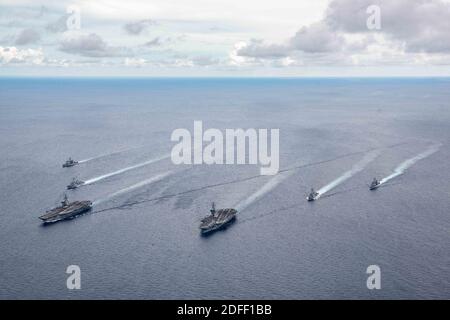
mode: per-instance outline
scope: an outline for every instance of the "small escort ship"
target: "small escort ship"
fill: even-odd
[[[202,219],[200,224],[201,234],[205,235],[225,227],[232,222],[235,221],[237,210],[230,208],[216,210],[213,202],[210,211],[210,215]]]
[[[380,180],[379,182],[376,178],[374,178],[369,187],[370,190],[374,190],[378,188],[381,184]]]
[[[69,190],[78,188],[78,187],[83,185],[84,183],[84,181],[79,180],[75,178],[74,177],[69,185],[67,185],[67,189]]]
[[[78,161],[76,161],[69,157],[68,161],[67,159],[66,162],[61,166],[64,168],[72,167],[78,164]]]
[[[316,192],[312,187],[311,190],[309,194],[306,199],[309,201],[316,201],[314,200],[318,199],[319,194],[320,193]]]
[[[69,202],[67,195],[64,195],[64,199],[61,203],[61,205],[52,209],[48,211],[43,215],[39,217],[45,224],[52,223],[62,220],[69,219],[86,212],[90,211],[92,207],[92,201],[79,201]]]

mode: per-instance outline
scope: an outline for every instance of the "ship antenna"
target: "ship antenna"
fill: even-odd
[[[64,198],[62,202],[62,205],[65,206],[68,204],[68,199],[67,194],[64,194]]]

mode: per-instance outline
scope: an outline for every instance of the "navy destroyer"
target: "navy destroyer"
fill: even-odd
[[[67,159],[66,161],[62,166],[63,168],[72,167],[78,164],[78,161],[76,161],[69,157],[68,161]]]
[[[48,211],[43,215],[39,217],[44,223],[53,223],[61,220],[73,218],[73,217],[91,210],[92,206],[92,201],[79,201],[69,202],[67,195],[64,195],[64,200],[61,202],[61,206],[52,209]]]
[[[78,188],[78,187],[83,185],[84,183],[84,181],[79,180],[75,178],[73,178],[73,179],[69,185],[67,185],[67,189],[69,190]]]
[[[205,235],[214,231],[226,227],[230,223],[234,221],[236,216],[237,210],[230,208],[216,210],[213,202],[212,207],[210,211],[211,213],[210,215],[202,219],[200,227],[202,235]]]
[[[374,178],[369,187],[370,190],[374,190],[378,188],[381,184],[380,180],[379,182],[376,178]]]
[[[312,187],[311,190],[308,196],[307,195],[307,200],[310,201],[314,201],[318,198],[319,194],[320,193],[316,192]]]

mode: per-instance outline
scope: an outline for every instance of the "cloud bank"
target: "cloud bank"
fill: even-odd
[[[332,0],[329,5],[322,20],[301,28],[293,35],[281,43],[273,44],[260,39],[245,41],[234,54],[243,58],[244,63],[257,60],[278,60],[288,58],[313,64],[335,63],[339,65],[358,64],[364,61],[370,64],[388,64],[399,61],[398,57],[403,56],[403,63],[432,62],[430,61],[442,62],[445,55],[450,54],[450,2],[440,0]],[[369,14],[366,9],[376,4],[380,8],[381,18],[381,29],[373,30],[366,27]],[[428,54],[427,59],[423,60],[423,54]]]
[[[89,65],[93,71],[103,71],[109,68],[132,70],[146,70],[150,74],[159,68],[174,70],[178,68],[189,75],[196,70],[231,74],[276,73],[302,74],[310,68],[320,68],[325,73],[333,68],[352,70],[370,67],[381,69],[395,67],[420,68],[450,66],[450,0],[286,0],[270,1],[250,0],[243,2],[239,0],[195,0],[191,2],[156,0],[151,2],[110,0],[95,2],[80,0],[44,1],[44,5],[37,6],[32,0],[11,1],[5,0],[0,4],[0,24],[1,66],[20,65],[74,67]],[[69,5],[79,6],[82,21],[80,30],[69,30],[67,24],[70,14],[67,10]],[[381,30],[367,28],[368,8],[375,5],[381,9]],[[450,69],[440,68],[444,72],[450,75]]]

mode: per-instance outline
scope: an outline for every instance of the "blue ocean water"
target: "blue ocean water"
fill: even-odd
[[[42,78],[0,78],[0,298],[73,299],[131,298],[136,299],[310,299],[333,298],[356,299],[450,298],[450,162],[450,78],[409,79],[254,79]],[[168,156],[174,143],[169,140],[173,130],[179,128],[192,129],[195,120],[202,120],[205,128],[280,128],[280,168],[285,171],[276,176],[265,176],[245,180],[260,173],[258,165],[174,165]],[[44,227],[37,217],[60,202],[67,185],[73,177],[93,183],[67,193],[71,200],[92,200],[95,204],[92,213]],[[212,200],[219,207],[240,207],[237,221],[227,229],[206,237],[199,236],[198,222],[207,214]],[[81,290],[67,290],[65,269],[70,265],[79,265],[81,270]],[[381,267],[381,290],[368,290],[366,268],[374,264]],[[399,168],[406,169],[375,192],[370,192],[367,186],[374,177],[387,178]],[[305,199],[310,187],[327,190],[316,202],[308,203]],[[65,170],[60,165],[70,156],[85,162]]]

